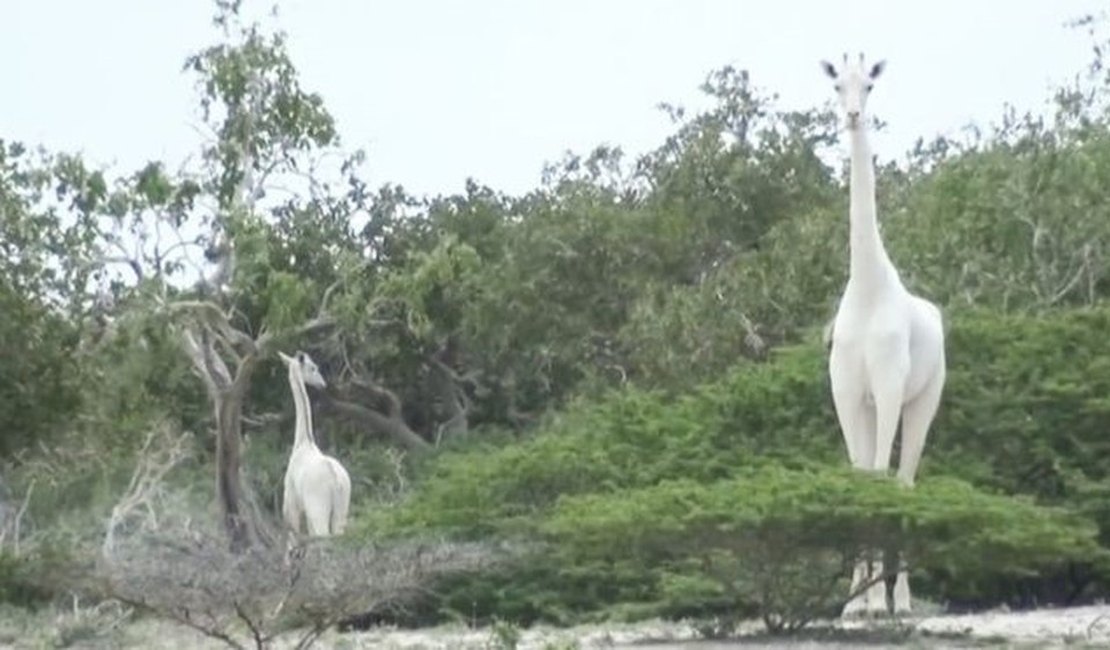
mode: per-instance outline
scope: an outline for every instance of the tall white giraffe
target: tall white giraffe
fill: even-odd
[[[312,359],[305,352],[298,352],[292,357],[279,352],[279,356],[288,368],[288,376],[295,407],[295,438],[284,479],[283,516],[288,527],[300,534],[302,517],[306,519],[309,534],[313,536],[341,535],[346,525],[351,489],[349,474],[338,460],[323,453],[317,446],[314,438],[311,408],[305,383],[321,388],[326,387],[326,383]]]
[[[861,53],[858,62],[850,63],[845,53],[842,70],[823,60],[822,69],[833,79],[850,140],[850,274],[832,327],[829,369],[834,404],[853,467],[881,472],[889,470],[895,434],[901,419],[902,439],[897,477],[905,486],[912,486],[931,423],[937,411],[946,377],[945,344],[941,312],[935,304],[908,292],[884,248],[876,217],[875,181],[865,110],[867,99],[885,64],[881,61],[868,68]],[[848,603],[844,616],[888,612],[886,585],[882,580]],[[897,613],[909,611],[911,599],[907,571],[900,566],[893,592],[893,610]],[[860,562],[853,575],[852,592],[872,576],[881,575],[880,562]]]

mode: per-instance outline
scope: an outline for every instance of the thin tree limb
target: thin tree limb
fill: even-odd
[[[431,449],[431,445],[410,428],[399,415],[387,415],[359,404],[347,401],[326,395],[324,399],[324,406],[356,423],[363,424],[373,432],[386,435],[395,442],[413,451],[426,451]]]

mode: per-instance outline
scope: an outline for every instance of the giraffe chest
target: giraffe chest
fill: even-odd
[[[891,329],[903,329],[909,309],[909,297],[905,289],[896,283],[858,283],[850,281],[847,286],[839,304],[835,322],[834,341],[839,338],[843,344],[853,340],[864,340],[878,338]]]

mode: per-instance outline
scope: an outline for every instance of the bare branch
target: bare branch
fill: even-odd
[[[279,412],[268,412],[252,415],[243,415],[242,420],[244,424],[255,427],[270,427],[275,426],[290,419],[286,414]]]
[[[327,312],[330,299],[334,291],[344,284],[345,278],[340,278],[327,287],[322,298],[320,308],[320,313],[323,314]]]
[[[140,508],[145,508],[153,515],[152,500],[156,499],[162,482],[166,474],[189,454],[188,444],[189,434],[174,435],[166,423],[162,423],[149,431],[140,450],[138,460],[127,489],[112,509],[106,528],[102,551],[104,557],[111,557],[115,548],[116,530],[131,514]]]
[[[185,239],[178,229],[174,228],[173,232],[177,241],[172,245],[162,252],[161,256],[163,260],[173,252],[179,249],[185,249],[189,247],[202,247],[202,239],[199,235],[190,240]],[[188,255],[182,255],[183,259],[191,265],[199,274],[203,275],[203,269]]]
[[[234,344],[227,336],[216,336],[214,341],[213,348],[217,346],[226,354],[230,357],[234,366],[240,366],[243,362],[243,355],[239,353]],[[251,347],[254,347],[252,342]]]
[[[204,381],[207,392],[212,400],[220,393],[222,386],[230,383],[230,375],[218,379],[208,372],[208,362],[206,358],[207,353],[201,346],[192,330],[186,328],[181,332],[182,344],[193,365],[197,375]]]
[[[23,517],[25,516],[35,485],[37,479],[32,479],[29,484],[26,491],[21,505],[10,521],[6,521],[2,531],[0,531],[0,546],[6,540],[9,530],[12,532],[12,543],[13,553],[17,558],[20,554],[20,550],[22,534],[21,530]]]
[[[1063,284],[1053,295],[1049,300],[1047,304],[1050,306],[1055,304],[1067,296],[1078,284],[1083,277],[1089,270],[1091,251],[1091,246],[1089,242],[1082,247],[1083,260],[1079,264],[1077,269],[1070,279],[1065,280]]]
[[[141,282],[145,277],[142,266],[138,260],[125,255],[117,256],[105,256],[98,259],[90,266],[105,266],[113,264],[118,264],[127,265],[135,275],[137,282]]]
[[[316,625],[309,629],[302,637],[294,647],[297,650],[302,650],[311,646],[326,630],[330,626],[338,622],[339,617],[333,617],[333,620],[329,621],[327,625]]]
[[[182,608],[168,607],[164,608],[158,608],[147,603],[143,597],[130,597],[122,595],[118,592],[113,591],[112,597],[120,602],[139,610],[150,611],[155,611],[182,625],[197,631],[206,636],[220,641],[237,650],[247,650],[247,647],[223,630],[215,621],[208,624],[193,620],[190,610]]]
[[[174,618],[179,622],[239,649],[245,645],[233,635],[238,621],[244,623],[257,647],[265,647],[290,621],[278,615],[286,612],[309,624],[297,647],[305,647],[339,620],[400,601],[418,592],[432,579],[445,573],[484,568],[508,556],[508,552],[482,544],[459,544],[435,541],[398,543],[390,546],[333,544],[316,541],[300,547],[292,559],[283,548],[254,548],[242,554],[230,553],[218,540],[206,539],[197,544],[183,545],[173,540],[172,530],[160,536],[135,538],[100,568],[114,598],[133,606]]]
[[[325,395],[324,406],[356,423],[364,425],[374,433],[386,435],[395,442],[413,451],[426,451],[431,449],[431,445],[410,428],[400,415],[399,407],[395,414],[388,415],[355,403],[335,398],[329,395]]]
[[[234,602],[234,609],[237,616],[244,622],[251,634],[256,644],[256,647],[260,649],[265,648],[268,637],[264,635],[259,626],[259,622],[256,622],[253,617],[246,613],[239,602]]]
[[[215,303],[207,300],[183,300],[171,303],[167,305],[167,309],[171,311],[191,311],[200,316],[207,316],[206,322],[216,321],[217,322],[228,323],[228,318],[224,311]]]
[[[400,418],[402,414],[402,404],[400,399],[395,392],[384,386],[376,382],[360,376],[353,376],[349,379],[349,383],[364,389],[371,393],[373,397],[384,401],[386,405],[385,411],[385,415],[390,418]]]
[[[253,351],[257,343],[247,334],[231,325],[230,316],[226,313],[214,302],[205,300],[184,300],[171,303],[166,307],[171,311],[188,311],[198,318],[201,324],[209,327],[218,332],[229,344],[242,346],[246,352]]]
[[[334,319],[327,315],[321,315],[306,322],[295,328],[285,335],[294,338],[299,338],[307,336],[321,330],[333,327],[336,323]],[[269,331],[264,330],[253,343],[263,355],[269,352],[270,346],[274,344],[275,336]]]

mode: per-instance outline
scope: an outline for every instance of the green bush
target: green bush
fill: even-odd
[[[771,463],[792,471],[847,465],[842,438],[831,407],[824,349],[816,342],[777,351],[767,363],[739,365],[726,377],[676,396],[630,388],[578,403],[550,419],[536,435],[517,444],[447,452],[431,463],[407,503],[364,519],[366,529],[385,534],[432,530],[470,538],[517,536],[535,539],[550,522],[559,500],[577,497],[609,500],[670,481],[706,486],[741,478]],[[1110,467],[1110,445],[1105,437],[1110,379],[1102,339],[1110,327],[1110,308],[1065,311],[1050,315],[1005,315],[970,311],[951,315],[949,331],[949,380],[919,475],[921,489],[902,495],[930,513],[930,500],[953,504],[955,497],[930,493],[953,484],[936,481],[945,476],[966,480],[953,490],[974,507],[997,508],[996,495],[1021,495],[1084,515],[1098,525],[1104,546],[1110,529],[1106,468]],[[456,583],[438,604],[465,616],[517,616],[565,620],[614,612],[609,606],[664,598],[658,585],[666,585],[668,594],[702,593],[698,598],[675,596],[667,611],[679,611],[696,601],[701,611],[726,611],[725,601],[693,573],[680,571],[663,579],[650,562],[630,556],[605,567],[581,557],[568,567],[552,567],[546,550],[540,568],[524,564],[516,571]],[[940,599],[986,603],[1012,601],[1018,583],[1035,598],[1063,598],[1105,591],[1090,566],[1077,564],[1036,575],[1007,573],[1002,565],[976,555],[983,569],[948,570],[938,564],[918,581],[919,592]],[[1016,567],[1027,566],[1031,546],[1019,545],[1008,555]],[[745,501],[737,492],[734,506],[740,513]],[[1000,547],[992,547],[992,557],[1002,557]]]
[[[629,389],[612,393],[593,403],[581,402],[551,419],[540,434],[515,445],[462,450],[443,454],[426,475],[414,496],[385,522],[375,519],[372,528],[431,527],[466,536],[528,532],[533,515],[546,513],[559,496],[614,491],[651,485],[663,480],[684,478],[706,481],[729,477],[737,468],[773,458],[794,466],[837,461],[844,455],[831,406],[825,398],[824,359],[809,346],[780,350],[774,363],[744,366],[723,382],[701,386],[676,399],[658,392]]]
[[[658,614],[671,615],[723,602],[732,616],[760,615],[772,631],[797,629],[819,614],[835,612],[847,599],[850,568],[872,548],[899,548],[916,571],[940,570],[972,580],[977,576],[1016,575],[1078,562],[1105,562],[1105,552],[1097,546],[1095,526],[1076,514],[1035,505],[1027,499],[984,494],[955,479],[933,479],[909,491],[896,483],[841,467],[794,471],[772,464],[741,472],[736,478],[704,484],[682,479],[615,495],[587,495],[560,500],[551,518],[542,527],[558,553],[554,559],[561,567],[593,562],[603,569],[628,563],[653,569],[660,579],[651,596],[661,597]]]
[[[1110,350],[1106,346],[1106,334],[1110,329],[1110,307],[1036,315],[1004,315],[988,312],[964,313],[954,320],[949,336],[949,373],[941,409],[925,454],[923,470],[965,474],[980,483],[1009,493],[1026,493],[1051,502],[1072,503],[1091,482],[1103,484],[1110,471],[1110,439],[1106,435],[1106,423],[1110,417]]]
[[[48,603],[54,594],[52,590],[41,584],[37,575],[36,564],[32,558],[15,555],[10,551],[0,552],[0,602],[25,607],[38,606]]]

